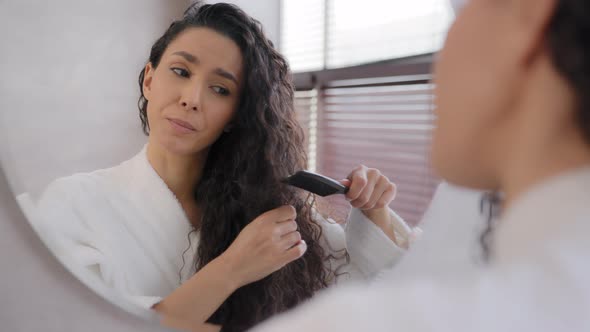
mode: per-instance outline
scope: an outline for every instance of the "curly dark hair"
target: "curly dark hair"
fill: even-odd
[[[209,5],[195,3],[188,8],[183,18],[172,23],[163,36],[156,41],[151,50],[149,61],[153,67],[157,67],[167,46],[184,30],[196,27],[206,27],[228,37],[238,45],[243,55],[245,76],[244,89],[230,132],[224,132],[216,142],[211,146],[201,179],[194,191],[195,198],[202,211],[202,221],[196,226],[200,232],[200,240],[194,264],[197,271],[224,252],[236,238],[242,229],[260,214],[285,204],[293,205],[297,211],[298,230],[309,248],[304,256],[263,279],[240,288],[229,297],[207,321],[222,326],[222,331],[244,331],[272,315],[291,308],[327,286],[333,272],[328,269],[325,261],[328,257],[319,243],[322,233],[321,227],[311,218],[315,198],[282,183],[281,179],[306,166],[303,131],[295,118],[294,107],[294,89],[288,64],[265,36],[260,23],[250,17],[235,5],[220,3]],[[143,69],[139,77],[141,96],[139,100],[139,112],[144,132],[149,136],[149,125],[146,112],[148,103],[142,91],[144,75]]]
[[[573,89],[577,100],[577,115],[578,124],[586,140],[590,143],[590,18],[590,2],[586,0],[559,0],[547,31],[547,44],[551,53],[553,63],[557,70],[568,82]]]
[[[550,53],[553,64],[557,70],[570,85],[574,92],[577,106],[576,115],[579,128],[587,142],[590,143],[590,0],[558,0],[552,17],[547,28],[545,42]],[[492,257],[491,244],[494,227],[494,218],[498,213],[502,197],[497,193],[488,193],[482,199],[482,207],[487,204],[487,226],[480,238],[480,242],[483,249],[485,261]]]

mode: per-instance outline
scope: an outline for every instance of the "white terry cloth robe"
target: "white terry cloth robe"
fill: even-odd
[[[455,279],[457,270],[463,273],[473,272],[485,266],[484,254],[481,242],[481,237],[488,223],[489,205],[481,203],[485,192],[458,187],[442,181],[438,187],[429,206],[420,223],[420,228],[423,232],[420,238],[394,267],[381,273],[377,279],[382,280],[394,280],[398,283],[401,278],[412,279],[424,277],[430,277]]]
[[[102,283],[140,306],[148,308],[169,294],[194,274],[193,261],[199,239],[199,232],[194,232],[179,202],[148,162],[145,146],[137,156],[112,168],[74,175],[54,180],[37,200],[28,194],[19,195],[18,201],[34,227],[60,260],[66,265],[75,264],[77,269],[96,277],[96,282]],[[317,220],[323,228],[325,250],[338,250],[346,248],[350,257],[350,263],[341,269],[343,279],[366,279],[391,266],[402,256],[405,250],[395,244],[375,225],[358,210],[353,210],[345,227],[328,221],[318,215]],[[414,232],[392,211],[393,220],[398,240],[409,242]],[[327,262],[334,269],[345,262],[345,258],[336,251],[337,258]]]
[[[273,318],[257,327],[254,331],[352,331],[402,331],[409,332],[504,331],[535,332],[555,331],[590,332],[590,167],[559,175],[535,186],[514,201],[497,221],[494,235],[492,260],[486,265],[467,264],[468,259],[463,253],[446,268],[438,266],[426,274],[423,262],[404,262],[425,257],[412,250],[395,269],[370,286],[356,285],[329,290],[290,312]],[[400,267],[416,267],[416,272],[395,273]],[[414,248],[417,249],[428,240],[428,230]],[[458,228],[475,226],[468,223],[454,226],[449,233],[454,233]],[[464,249],[469,241],[463,241]]]

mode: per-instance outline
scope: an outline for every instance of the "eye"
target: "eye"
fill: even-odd
[[[171,68],[172,71],[177,75],[181,77],[183,77],[188,78],[190,75],[188,71],[184,69],[180,68]]]
[[[223,96],[226,96],[230,94],[230,91],[228,89],[218,86],[213,86],[212,89],[217,93]]]

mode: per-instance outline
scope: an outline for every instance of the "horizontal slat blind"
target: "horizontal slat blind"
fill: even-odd
[[[305,143],[308,156],[308,162],[307,169],[313,171],[316,169],[316,146],[317,114],[317,90],[295,91],[295,100],[294,100],[296,116],[305,133]]]
[[[398,185],[398,194],[391,206],[409,223],[416,224],[421,218],[429,203],[438,181],[432,174],[428,157],[434,117],[432,110],[432,84],[421,77],[414,81],[400,82],[394,79],[388,84],[383,78],[375,79],[372,86],[371,80],[363,80],[364,84],[360,86],[343,86],[335,81],[321,92],[318,113],[318,172],[339,179],[345,178],[352,169],[359,164],[378,169]],[[342,210],[348,204],[340,199],[332,199],[331,203],[335,210]]]
[[[325,5],[324,0],[283,0],[281,3],[281,51],[289,61],[291,68],[294,72],[299,72],[317,70],[324,68],[325,29]]]

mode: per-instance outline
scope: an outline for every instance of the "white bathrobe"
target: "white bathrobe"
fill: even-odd
[[[18,201],[34,226],[46,243],[63,263],[89,274],[90,278],[113,289],[135,303],[148,308],[169,294],[194,273],[193,260],[199,240],[198,232],[191,232],[191,226],[179,202],[148,162],[145,148],[133,158],[113,168],[61,178],[51,183],[41,196],[36,199],[27,194],[19,195]],[[347,249],[351,259],[350,264],[344,267],[342,278],[362,279],[374,276],[380,271],[393,265],[404,252],[358,210],[353,210],[345,229],[318,216],[317,220],[323,228],[324,235],[323,244],[326,250]],[[412,231],[396,214],[392,212],[395,230],[402,241],[409,241]],[[333,267],[339,267],[345,261],[341,258],[327,262]],[[89,280],[89,276],[83,276],[85,280]]]
[[[469,190],[442,182],[438,187],[429,206],[420,223],[420,228],[415,230],[422,233],[412,247],[392,269],[386,269],[371,281],[409,279],[424,277],[449,278],[454,279],[457,271],[473,271],[481,268],[484,263],[484,258],[480,238],[487,224],[487,209],[482,210],[480,206],[483,195],[482,191]]]
[[[517,331],[521,332],[566,331],[590,332],[590,167],[558,176],[536,186],[520,197],[503,213],[494,235],[494,259],[487,265],[468,264],[464,256],[447,269],[435,268],[431,274],[407,271],[401,273],[406,260],[419,257],[410,252],[401,264],[379,281],[369,286],[344,287],[330,290],[291,312],[274,318],[258,327],[255,331],[405,331]],[[424,264],[414,262],[406,266],[424,270]],[[426,232],[420,241],[428,241]],[[414,249],[423,244],[418,242]]]

